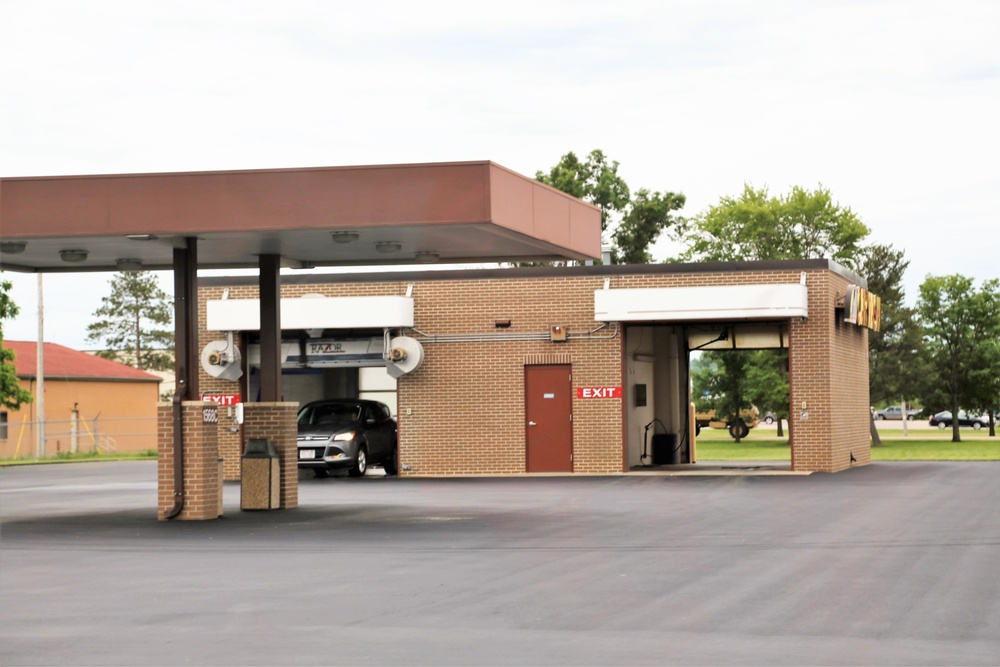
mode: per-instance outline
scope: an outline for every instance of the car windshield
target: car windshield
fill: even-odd
[[[298,418],[298,425],[318,425],[334,423],[345,423],[359,421],[361,408],[355,404],[323,404],[314,406],[307,406],[300,411]]]

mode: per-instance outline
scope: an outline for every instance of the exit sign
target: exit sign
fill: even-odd
[[[577,387],[577,399],[603,398],[612,399],[618,399],[622,398],[622,387],[610,386],[606,387]]]
[[[202,400],[215,402],[220,406],[232,406],[242,402],[239,394],[209,394],[207,393],[202,396]]]

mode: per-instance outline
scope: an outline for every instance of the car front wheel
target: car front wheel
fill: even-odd
[[[980,422],[973,422],[973,429],[979,431],[982,427],[982,423]]]
[[[354,465],[349,470],[349,475],[352,477],[360,477],[364,476],[367,470],[367,454],[365,446],[359,446],[358,453]]]
[[[947,425],[943,422],[938,422],[937,425],[938,428],[943,430],[944,429],[945,429]]]

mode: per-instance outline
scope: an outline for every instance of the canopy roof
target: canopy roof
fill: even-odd
[[[186,237],[198,237],[199,268],[258,267],[258,255],[282,255],[283,265],[295,267],[452,262],[574,260],[600,257],[600,209],[491,162],[477,162],[240,171],[12,178],[0,179],[0,262],[4,270],[35,272],[66,272],[172,268],[172,251]]]

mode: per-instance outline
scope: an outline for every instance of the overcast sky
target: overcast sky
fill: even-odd
[[[369,2],[172,0],[168,2],[0,0],[0,176],[22,176],[327,166],[487,159],[529,176],[554,164],[565,153],[603,149],[632,188],[683,192],[689,201],[682,214],[692,216],[750,183],[780,195],[794,185],[827,187],[872,229],[870,240],[903,248],[912,264],[905,280],[910,303],[925,275],[959,273],[981,279],[998,277],[997,211],[1000,198],[1000,51],[997,44],[1000,3],[993,0],[640,1]],[[106,291],[110,274],[45,277],[46,340],[85,349],[85,327]],[[6,339],[34,340],[37,335],[36,276],[6,272],[22,317],[3,323]],[[672,252],[661,244],[658,260]]]

